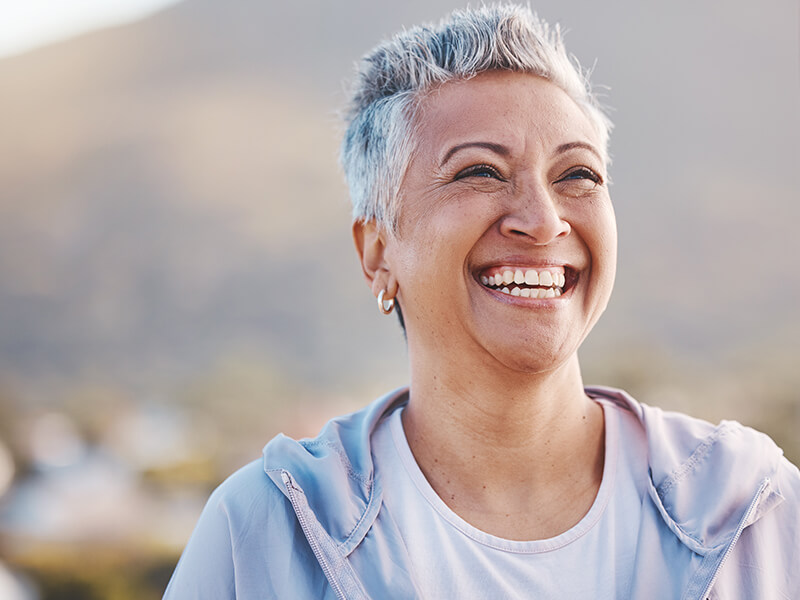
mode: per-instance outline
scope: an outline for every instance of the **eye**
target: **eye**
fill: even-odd
[[[492,178],[500,180],[504,180],[497,169],[488,164],[481,164],[468,167],[459,172],[455,177],[456,180],[463,179],[469,177],[477,177]]]
[[[600,175],[587,167],[580,166],[570,170],[559,179],[558,182],[566,181],[585,180],[591,181],[598,185],[602,185],[603,179]]]

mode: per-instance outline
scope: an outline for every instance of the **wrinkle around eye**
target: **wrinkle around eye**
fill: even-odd
[[[566,197],[577,198],[595,196],[604,192],[605,187],[602,183],[598,183],[589,179],[579,178],[574,179],[563,179],[555,182],[554,186],[558,193]]]

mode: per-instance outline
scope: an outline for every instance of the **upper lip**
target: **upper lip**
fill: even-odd
[[[508,268],[513,270],[518,269],[524,271],[528,269],[535,269],[562,268],[566,271],[571,271],[576,272],[579,270],[571,262],[552,260],[533,260],[521,258],[508,258],[480,264],[471,270],[478,280],[481,274],[491,269],[504,268]]]
[[[544,257],[534,258],[520,254],[513,254],[500,258],[482,261],[474,267],[475,272],[479,272],[494,267],[506,266],[523,269],[530,268],[566,267],[575,269],[574,264],[568,260],[558,259],[554,257]]]

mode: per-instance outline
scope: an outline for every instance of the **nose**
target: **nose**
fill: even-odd
[[[544,185],[536,184],[529,187],[511,199],[500,222],[501,233],[506,236],[516,238],[523,237],[537,245],[546,245],[559,238],[568,236],[572,228],[568,221],[564,219],[561,213],[561,209],[553,192]]]

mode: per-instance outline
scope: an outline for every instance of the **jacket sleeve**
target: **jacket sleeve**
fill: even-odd
[[[721,599],[742,600],[753,598],[767,598],[781,600],[800,598],[800,572],[797,567],[800,548],[800,471],[786,459],[782,459],[775,480],[778,502],[766,508],[764,513],[751,525],[745,528],[738,543],[721,570],[719,578],[710,595],[711,600]]]
[[[172,576],[164,596],[164,600],[232,600],[236,598],[235,575],[233,551],[232,526],[225,500],[225,487],[220,485],[210,497]]]
[[[232,475],[211,494],[166,590],[163,600],[261,600],[286,598],[319,600],[330,593],[325,577],[302,531],[289,502],[264,471],[262,460],[257,460]]]

